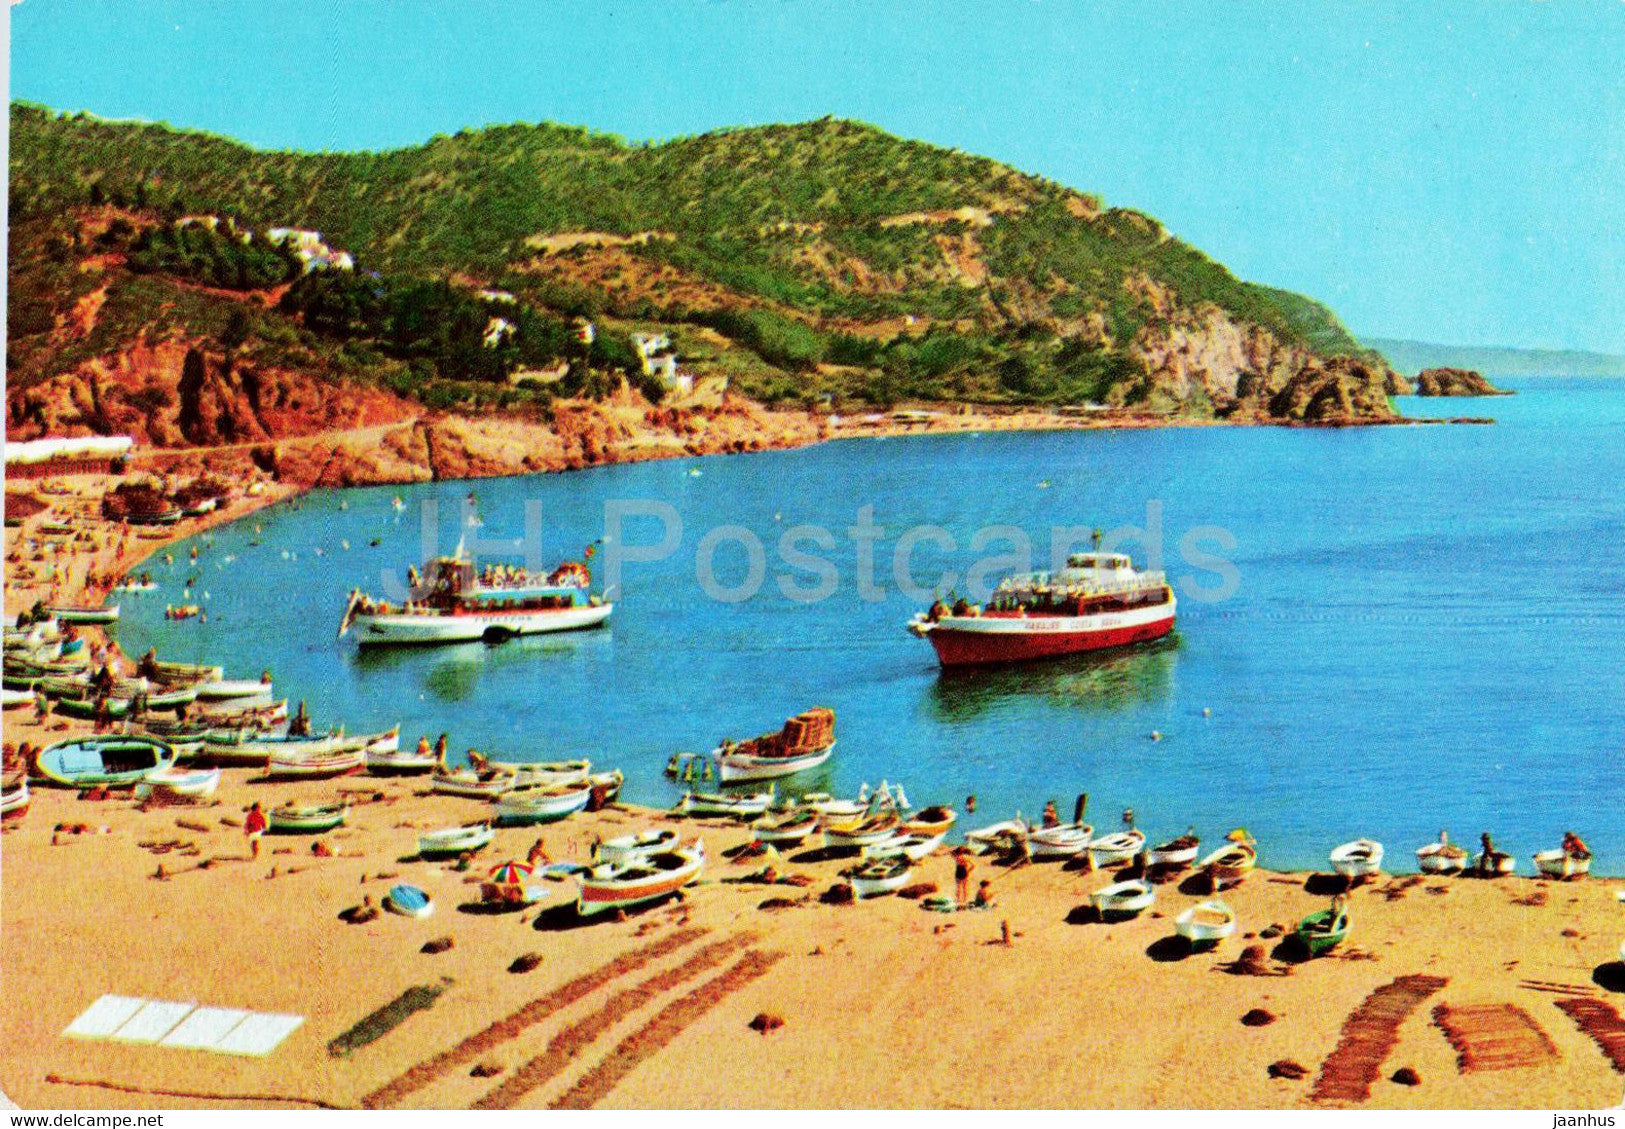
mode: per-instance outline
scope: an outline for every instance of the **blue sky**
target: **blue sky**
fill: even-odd
[[[1327,300],[1358,333],[1451,342],[1625,350],[1625,2],[1576,3],[1078,3],[653,3],[323,2],[100,3],[28,0],[12,10],[12,95],[62,108],[168,121],[279,148],[385,148],[488,123],[555,119],[637,138],[662,138],[730,125],[844,116],[995,158],[1153,214],[1243,276]]]

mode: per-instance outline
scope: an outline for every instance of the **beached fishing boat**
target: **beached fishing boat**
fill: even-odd
[[[591,787],[584,783],[563,785],[520,785],[495,799],[494,809],[497,825],[502,826],[525,825],[558,821],[585,809],[591,795]]]
[[[949,833],[956,821],[957,815],[952,809],[941,805],[933,805],[912,814],[904,819],[899,829],[904,834],[928,836],[944,836]]]
[[[749,782],[784,777],[822,765],[829,759],[835,746],[833,710],[823,707],[816,707],[790,718],[780,730],[743,742],[724,741],[711,753],[718,766],[718,775],[723,783]]]
[[[965,833],[965,843],[974,853],[983,854],[998,848],[1003,844],[1024,842],[1030,833],[1029,825],[1019,818],[997,822]]]
[[[338,629],[341,637],[354,625],[361,645],[412,645],[477,641],[498,642],[521,635],[588,629],[602,625],[612,614],[613,604],[589,592],[590,577],[584,565],[570,561],[544,576],[515,569],[505,570],[502,577],[477,578],[473,561],[460,552],[428,561],[422,577],[401,606],[374,599],[353,591]]]
[[[802,810],[811,811],[824,820],[834,822],[846,821],[863,816],[870,810],[871,802],[866,784],[855,799],[838,799],[827,793],[817,792],[804,794],[796,806]]]
[[[1165,871],[1182,869],[1196,860],[1199,852],[1200,840],[1194,833],[1188,832],[1186,834],[1153,847],[1147,852],[1147,866]]]
[[[1230,833],[1227,843],[1201,859],[1197,866],[1208,879],[1210,888],[1214,892],[1240,884],[1257,866],[1256,847],[1250,836],[1243,830],[1239,829]]]
[[[906,885],[912,873],[912,861],[905,856],[898,855],[873,859],[862,864],[842,871],[856,898],[864,899],[894,892]]]
[[[48,613],[61,623],[101,625],[116,623],[120,617],[120,607],[116,604],[98,607],[65,605],[47,607]]]
[[[1373,875],[1380,872],[1384,851],[1382,843],[1366,839],[1358,839],[1341,845],[1329,852],[1329,860],[1336,873],[1352,879]]]
[[[518,779],[515,774],[507,770],[462,768],[457,770],[446,770],[443,766],[431,779],[431,791],[436,793],[478,799],[494,799],[510,791],[518,785]]]
[[[290,751],[272,752],[267,761],[264,779],[327,779],[361,772],[366,766],[366,754],[363,748],[323,753],[309,753]]]
[[[585,916],[652,902],[671,895],[699,877],[704,865],[704,844],[698,840],[688,846],[647,856],[628,863],[602,863],[579,875],[578,914]]]
[[[624,784],[624,775],[619,769],[590,774],[587,778],[591,793],[586,810],[590,812],[596,812],[613,804],[618,800]]]
[[[187,714],[222,730],[267,729],[285,724],[289,720],[286,698],[274,700],[230,700],[214,703],[198,702]]]
[[[1423,873],[1438,874],[1461,873],[1468,865],[1469,855],[1465,848],[1450,842],[1447,831],[1441,830],[1438,840],[1417,849],[1416,853],[1419,868]]]
[[[5,688],[0,690],[0,709],[10,709],[29,706],[33,704],[35,700],[34,695],[26,689],[13,689]]]
[[[581,759],[551,762],[505,761],[485,757],[471,749],[468,754],[471,766],[477,770],[491,770],[512,772],[518,779],[520,785],[571,785],[583,782],[591,775],[591,760]]]
[[[1032,828],[1027,837],[1030,854],[1034,860],[1074,857],[1090,846],[1093,837],[1094,829],[1090,824],[1073,822]]]
[[[481,822],[428,832],[418,836],[417,844],[419,857],[426,858],[452,857],[478,851],[489,845],[495,839],[495,831],[488,822]]]
[[[801,843],[819,828],[820,822],[815,812],[797,810],[770,816],[752,825],[752,831],[757,841],[778,846],[789,846]]]
[[[58,697],[52,711],[61,716],[84,720],[95,720],[104,712],[107,717],[116,720],[132,716],[143,701],[142,696],[99,699],[94,697]],[[148,712],[181,710],[191,705],[194,696],[189,689],[146,694],[143,702]]]
[[[1136,570],[1127,555],[1097,551],[1070,555],[1061,571],[1017,574],[1002,581],[983,608],[961,600],[950,606],[939,601],[908,624],[908,631],[931,642],[943,668],[1021,662],[1142,643],[1167,636],[1175,624],[1176,599],[1162,572]]]
[[[151,772],[172,766],[177,758],[171,745],[153,738],[137,736],[88,736],[56,743],[39,752],[35,758],[35,768],[42,778],[63,786],[85,788],[100,786],[119,787],[135,785]]]
[[[1141,879],[1133,879],[1108,885],[1089,896],[1097,912],[1102,919],[1122,919],[1136,916],[1150,907],[1155,902],[1156,889],[1152,884]]]
[[[0,819],[13,820],[23,818],[30,804],[31,799],[26,776],[22,776],[13,781],[9,781],[0,787]]]
[[[161,682],[173,684],[190,684],[216,682],[223,679],[223,668],[217,665],[196,664],[174,661],[155,660],[151,665],[152,677]]]
[[[687,792],[681,799],[675,809],[678,814],[700,817],[715,816],[731,817],[743,820],[752,820],[764,814],[772,800],[774,794],[770,791],[741,794]]]
[[[398,742],[395,749],[370,746],[365,750],[365,763],[368,774],[379,776],[396,776],[419,775],[433,772],[440,765],[436,753],[399,749]]]
[[[826,847],[833,849],[859,848],[875,844],[896,835],[901,821],[895,812],[882,812],[878,814],[848,822],[823,824],[823,836]]]
[[[902,833],[900,829],[889,837],[863,847],[861,853],[864,859],[876,859],[900,856],[917,863],[933,852],[943,841],[944,835],[925,836]]]
[[[191,798],[205,798],[214,794],[218,787],[221,777],[221,771],[218,767],[211,769],[186,768],[175,765],[148,772],[135,789],[137,794],[166,793],[172,796]]]
[[[1237,926],[1237,919],[1234,910],[1221,900],[1211,899],[1192,906],[1178,914],[1175,921],[1176,933],[1187,940],[1192,948],[1210,947],[1233,934]]]
[[[344,802],[325,804],[289,804],[274,808],[268,813],[268,829],[271,833],[284,834],[315,834],[331,830],[344,823],[348,812],[348,804]]]
[[[268,676],[258,680],[241,680],[215,679],[196,683],[197,699],[204,701],[224,701],[263,697],[272,694],[273,684]]]
[[[290,760],[364,751],[367,741],[366,736],[346,736],[340,733],[305,736],[280,735],[237,730],[212,730],[204,736],[204,746],[200,755],[214,764],[230,766],[267,766],[274,756]]]
[[[1490,835],[1486,832],[1481,837],[1481,852],[1474,864],[1475,872],[1479,877],[1494,878],[1509,875],[1515,872],[1516,864],[1514,856],[1507,852],[1496,850]]]
[[[1329,952],[1346,938],[1351,928],[1351,923],[1345,906],[1335,901],[1332,908],[1316,912],[1302,918],[1296,927],[1295,934],[1305,947],[1311,957],[1317,957]]]
[[[384,907],[392,913],[414,918],[424,918],[430,916],[434,909],[434,902],[427,892],[416,886],[403,883],[391,887],[383,900]]]
[[[647,856],[676,849],[679,840],[678,832],[669,828],[653,828],[643,831],[614,837],[599,843],[594,854],[595,863],[623,864],[641,860]]]
[[[1532,858],[1539,873],[1548,877],[1564,880],[1585,876],[1589,871],[1592,861],[1590,855],[1578,856],[1563,848],[1537,852]]]
[[[1088,846],[1093,866],[1098,869],[1122,864],[1131,860],[1145,848],[1145,836],[1138,829],[1131,829],[1106,835],[1092,841]]]

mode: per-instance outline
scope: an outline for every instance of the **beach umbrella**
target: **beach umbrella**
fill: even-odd
[[[533,875],[534,869],[530,864],[514,860],[510,860],[495,867],[489,873],[490,880],[494,883],[502,885],[520,885],[526,879]]]

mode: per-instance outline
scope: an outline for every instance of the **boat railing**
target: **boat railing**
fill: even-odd
[[[1157,570],[1135,572],[1130,580],[1091,583],[1054,584],[1050,572],[1028,574],[1003,581],[995,591],[1003,593],[1041,593],[1054,592],[1083,597],[1146,590],[1166,584],[1165,572]]]

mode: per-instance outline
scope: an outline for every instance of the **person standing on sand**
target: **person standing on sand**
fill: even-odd
[[[955,899],[957,905],[962,906],[968,902],[969,880],[974,868],[974,863],[965,847],[959,847],[954,851],[956,892]]]
[[[1050,799],[1044,807],[1042,815],[1042,827],[1051,828],[1059,826],[1060,821],[1057,806],[1054,799]]]
[[[250,846],[251,858],[256,859],[260,856],[261,839],[268,826],[268,820],[259,802],[255,801],[251,806],[245,818],[244,825],[244,830]]]

